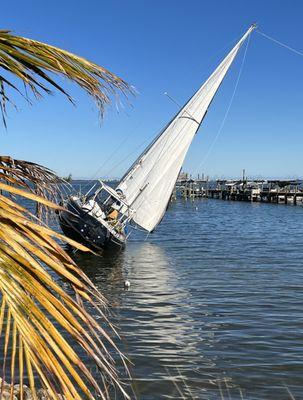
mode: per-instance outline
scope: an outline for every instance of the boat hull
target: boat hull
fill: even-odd
[[[64,234],[68,237],[82,244],[95,251],[100,251],[106,247],[113,246],[124,247],[125,242],[119,240],[112,235],[109,230],[94,217],[87,213],[87,211],[83,210],[79,204],[71,199],[68,199],[64,205],[67,211],[60,211],[58,215],[61,228]]]

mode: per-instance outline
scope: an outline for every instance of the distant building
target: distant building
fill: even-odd
[[[178,177],[177,182],[186,181],[190,179],[188,178],[190,178],[188,173],[184,172],[181,171]]]

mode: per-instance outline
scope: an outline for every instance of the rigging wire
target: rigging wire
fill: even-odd
[[[124,138],[123,139],[118,145],[98,168],[88,181],[83,187],[83,189],[85,189],[89,186],[90,186],[92,181],[95,180],[102,169],[108,162],[132,136],[133,134],[138,128],[141,124],[140,122],[136,127],[136,128],[131,131],[131,133]]]
[[[300,51],[295,49],[284,43],[264,33],[258,29],[255,31],[260,34],[260,35],[281,46],[282,47],[283,47],[298,55],[303,56],[303,52]]]
[[[128,153],[127,154],[124,158],[119,161],[107,171],[106,175],[108,175],[113,172],[116,168],[122,164],[127,160],[130,159],[131,156],[136,153],[137,153],[144,145],[145,147],[149,140],[150,141],[153,136],[154,138],[155,132],[152,136],[145,139],[141,143]]]
[[[209,149],[206,154],[202,161],[199,165],[197,169],[197,173],[203,165],[204,165],[210,154],[220,135],[221,134],[224,127],[231,108],[234,100],[239,83],[242,73],[245,61],[250,40],[250,36],[249,35],[246,45],[243,57],[238,75],[232,95],[222,121],[219,128],[217,133],[209,148]]]
[[[148,177],[149,179],[150,174],[154,172],[154,168],[157,164],[158,160],[161,158],[163,153],[167,146],[169,140],[169,136],[168,135],[166,139],[164,138],[161,148],[159,149],[160,151],[156,159],[153,163],[152,167],[148,173],[144,181],[146,184],[148,181]],[[148,205],[151,202],[146,198],[145,191],[144,193],[142,189],[141,196],[141,202],[139,206],[137,207],[142,206],[142,205],[145,201]],[[176,117],[168,124],[173,124],[172,126],[177,123],[178,119]],[[187,112],[186,107],[185,105],[182,109],[178,111],[177,115],[179,115],[183,109],[183,112]],[[167,96],[175,103],[180,107],[180,105],[169,96],[167,92],[163,94]],[[177,136],[174,140],[175,143],[176,141],[181,134],[182,136],[182,131],[181,129],[179,133]],[[133,180],[133,184],[134,182],[138,187],[138,189],[140,189],[140,185],[135,181],[137,180]]]
[[[83,189],[85,189],[89,186],[90,186],[92,181],[95,180],[101,170],[108,162],[118,151],[127,140],[128,139],[132,136],[133,132],[131,134],[127,136],[127,138],[122,141],[117,147],[107,158],[91,177],[88,181],[83,187]],[[150,138],[147,138],[138,146],[132,151],[126,155],[123,159],[117,162],[114,166],[109,169],[105,176],[111,173],[120,165],[125,161],[130,158],[131,155],[133,154],[144,145],[145,145]],[[236,38],[231,41],[230,41],[224,46],[220,48],[216,51],[211,56],[207,58],[206,63],[210,63],[216,56],[222,52],[232,44],[236,42],[237,38]],[[154,135],[150,137],[154,137]],[[205,67],[205,62],[204,65]]]
[[[223,129],[234,99],[239,82],[242,72],[244,64],[249,43],[250,37],[249,37],[247,42],[245,51],[239,73],[233,93],[225,114],[216,136],[215,137],[206,155],[198,167],[197,172],[202,167],[208,158]],[[255,29],[257,33],[271,41],[285,48],[298,55],[303,56],[303,52],[299,51],[288,45],[266,34],[259,29]],[[107,158],[98,169],[94,174],[90,180],[84,186],[85,189],[89,184],[90,186],[90,181],[94,180],[100,171],[108,162],[118,151],[122,146],[132,135],[128,135]],[[109,174],[125,161],[142,146],[148,141],[144,139],[144,142],[137,146],[135,150],[131,152],[124,158],[114,165],[108,172]],[[209,61],[217,54],[227,47],[227,45],[219,49],[213,56],[209,57]],[[230,42],[234,42],[234,40]]]
[[[206,155],[200,164],[197,169],[198,173],[200,169],[204,164],[208,158],[218,138],[221,133],[224,126],[235,96],[238,85],[242,72],[246,56],[250,38],[249,36],[247,43],[242,63],[236,83],[235,88],[230,101],[224,117],[221,124],[217,134],[214,139]],[[299,51],[288,45],[266,34],[259,29],[256,29],[256,32],[262,36],[288,50],[298,55],[303,56],[303,52]]]
[[[216,65],[221,62],[220,61],[221,57],[224,57],[225,53],[225,51],[231,48],[233,48],[236,43],[240,40],[240,36],[238,35],[233,39],[229,41],[223,46],[219,48],[210,55],[203,58],[203,62],[196,62],[193,68],[191,65],[191,74],[199,77],[200,73],[202,77],[203,80],[203,75],[201,74],[205,74],[208,76],[208,72],[209,70],[213,70]],[[178,105],[177,103],[178,107],[180,107],[179,103]],[[200,77],[198,83],[199,82],[201,78]]]

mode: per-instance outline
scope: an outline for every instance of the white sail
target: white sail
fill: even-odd
[[[241,46],[256,26],[252,25],[240,40],[220,64],[209,78],[163,130],[153,142],[136,161],[120,182],[116,190],[122,192],[124,200],[134,212],[133,219],[135,223],[148,231],[152,231],[160,222],[165,212],[188,149],[203,119],[212,100],[239,50]],[[126,211],[124,205],[121,212]]]

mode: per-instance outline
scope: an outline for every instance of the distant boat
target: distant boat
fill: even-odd
[[[122,178],[115,190],[100,180],[99,187],[93,186],[85,196],[70,196],[63,202],[68,211],[59,212],[59,219],[62,230],[66,235],[83,243],[95,250],[99,250],[110,244],[123,246],[127,238],[126,229],[127,225],[135,224],[148,232],[153,231],[161,221],[165,213],[177,179],[189,147],[204,118],[211,103],[224,78],[242,45],[256,27],[252,25],[206,81],[181,109],[137,159]]]

